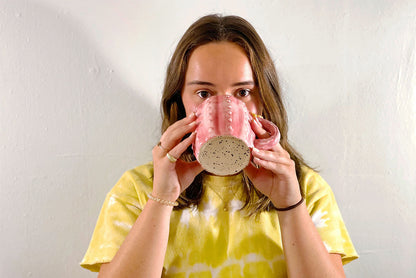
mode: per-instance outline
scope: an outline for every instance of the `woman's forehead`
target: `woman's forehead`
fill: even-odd
[[[249,81],[253,81],[253,73],[250,62],[245,52],[241,47],[234,43],[226,42],[216,42],[214,43],[210,43],[197,47],[191,54],[188,65],[186,75],[186,82],[199,81],[213,82],[214,81],[234,82]]]

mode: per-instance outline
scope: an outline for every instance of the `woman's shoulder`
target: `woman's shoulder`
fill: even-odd
[[[336,202],[334,194],[330,186],[318,172],[306,166],[302,166],[302,176],[300,180],[301,187],[303,191],[306,202],[310,211],[315,206],[322,203],[327,202],[331,203],[332,205],[336,205]]]
[[[128,170],[123,174],[127,176],[128,176],[134,180],[139,181],[146,181],[150,180],[153,181],[153,162],[149,162],[145,164],[143,164],[132,169]]]
[[[147,200],[147,195],[151,193],[153,186],[153,164],[154,163],[151,162],[141,165],[129,170],[125,171],[112,189],[109,193],[109,195],[115,196],[123,199],[136,200],[138,199],[140,204]]]
[[[309,195],[318,193],[319,192],[324,192],[329,191],[331,190],[329,185],[317,171],[305,165],[301,165],[301,173],[302,171],[301,177],[299,181],[303,191],[305,195]]]

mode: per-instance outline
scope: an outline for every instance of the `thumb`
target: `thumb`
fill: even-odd
[[[249,179],[253,181],[257,175],[259,170],[255,165],[254,167],[254,163],[250,161],[246,168],[245,167],[244,171],[247,175]]]
[[[270,137],[270,134],[265,130],[257,117],[255,117],[250,123],[250,125],[254,133],[256,134],[257,138],[264,139]]]
[[[203,170],[202,166],[200,165],[198,161],[188,162],[183,161],[179,159],[178,159],[176,163],[176,168],[182,191],[186,189],[192,182],[198,174],[202,172]]]
[[[194,176],[196,176],[204,170],[203,168],[198,161],[194,160],[196,161],[188,162],[181,161],[179,162],[185,164],[184,167],[187,167],[190,174]]]

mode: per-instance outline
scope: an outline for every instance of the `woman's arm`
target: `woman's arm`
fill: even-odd
[[[341,260],[338,254],[333,255],[328,253],[318,232],[314,225],[307,209],[304,201],[301,205],[293,209],[285,211],[279,211],[278,214],[283,246],[289,278],[306,277],[317,277],[321,278],[326,277],[345,277]],[[255,187],[271,199],[275,207],[280,208],[285,208],[297,203],[301,198],[301,194],[298,180],[296,174],[295,163],[290,157],[289,153],[280,146],[282,145],[278,144],[269,150],[263,150],[253,149],[252,153],[253,157],[253,162],[260,166],[259,170],[251,164],[245,170]],[[252,126],[257,135],[261,138],[263,129],[255,121]]]
[[[278,212],[280,226],[283,246],[289,278],[306,277],[317,277],[321,278],[326,277],[345,277],[341,261],[338,255],[332,255],[328,253],[318,233],[306,208],[305,201],[299,206],[290,210]],[[261,192],[270,198],[276,208],[285,208],[297,203],[301,199],[301,195],[295,169],[295,165],[294,161],[290,159],[290,155],[278,144],[271,150],[261,150],[253,149],[254,162],[261,167],[258,169],[251,165],[245,169],[253,183]]]
[[[300,206],[286,211],[279,211],[278,214],[283,246],[288,273],[289,278],[320,277],[345,277],[341,260],[339,255],[332,255],[328,253],[318,232],[314,225],[307,209],[304,201]],[[246,171],[253,183],[261,192],[269,197],[277,208],[285,208],[297,203],[301,198],[298,181],[297,181],[294,163],[282,147],[279,145],[270,151],[253,150],[254,162],[262,167],[258,170],[253,166],[249,166]]]
[[[287,211],[278,212],[284,250],[288,272],[288,277],[317,277],[321,278],[328,277],[345,277],[340,254],[329,254],[324,245],[313,223],[304,203],[297,208]]]
[[[174,207],[149,199],[117,253],[110,263],[102,265],[99,274],[99,278],[108,277],[143,277],[148,278],[157,277],[161,277],[165,255],[168,243],[170,219],[173,208]],[[172,202],[178,198],[181,192],[187,188],[198,174],[202,171],[202,167],[196,162],[187,163],[181,160],[173,161],[166,156],[168,152],[172,157],[177,158],[190,146],[195,138],[195,134],[193,132],[197,126],[196,117],[192,114],[186,118],[176,122],[167,129],[161,138],[161,145],[155,146],[152,151],[154,168],[153,189],[152,196]],[[192,132],[190,136],[183,140],[182,139],[185,135]]]
[[[169,234],[169,228],[170,218],[172,211],[172,207],[164,205],[155,201],[149,200],[145,206],[116,255],[110,263],[102,265],[99,274],[98,278],[113,277],[161,277],[164,259],[166,251]]]

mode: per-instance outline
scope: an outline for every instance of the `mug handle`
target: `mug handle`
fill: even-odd
[[[254,147],[258,149],[267,150],[265,149],[270,149],[280,141],[280,132],[277,126],[272,122],[267,120],[260,117],[256,118],[259,120],[263,127],[271,136],[267,138],[261,139],[255,139],[254,142]]]

